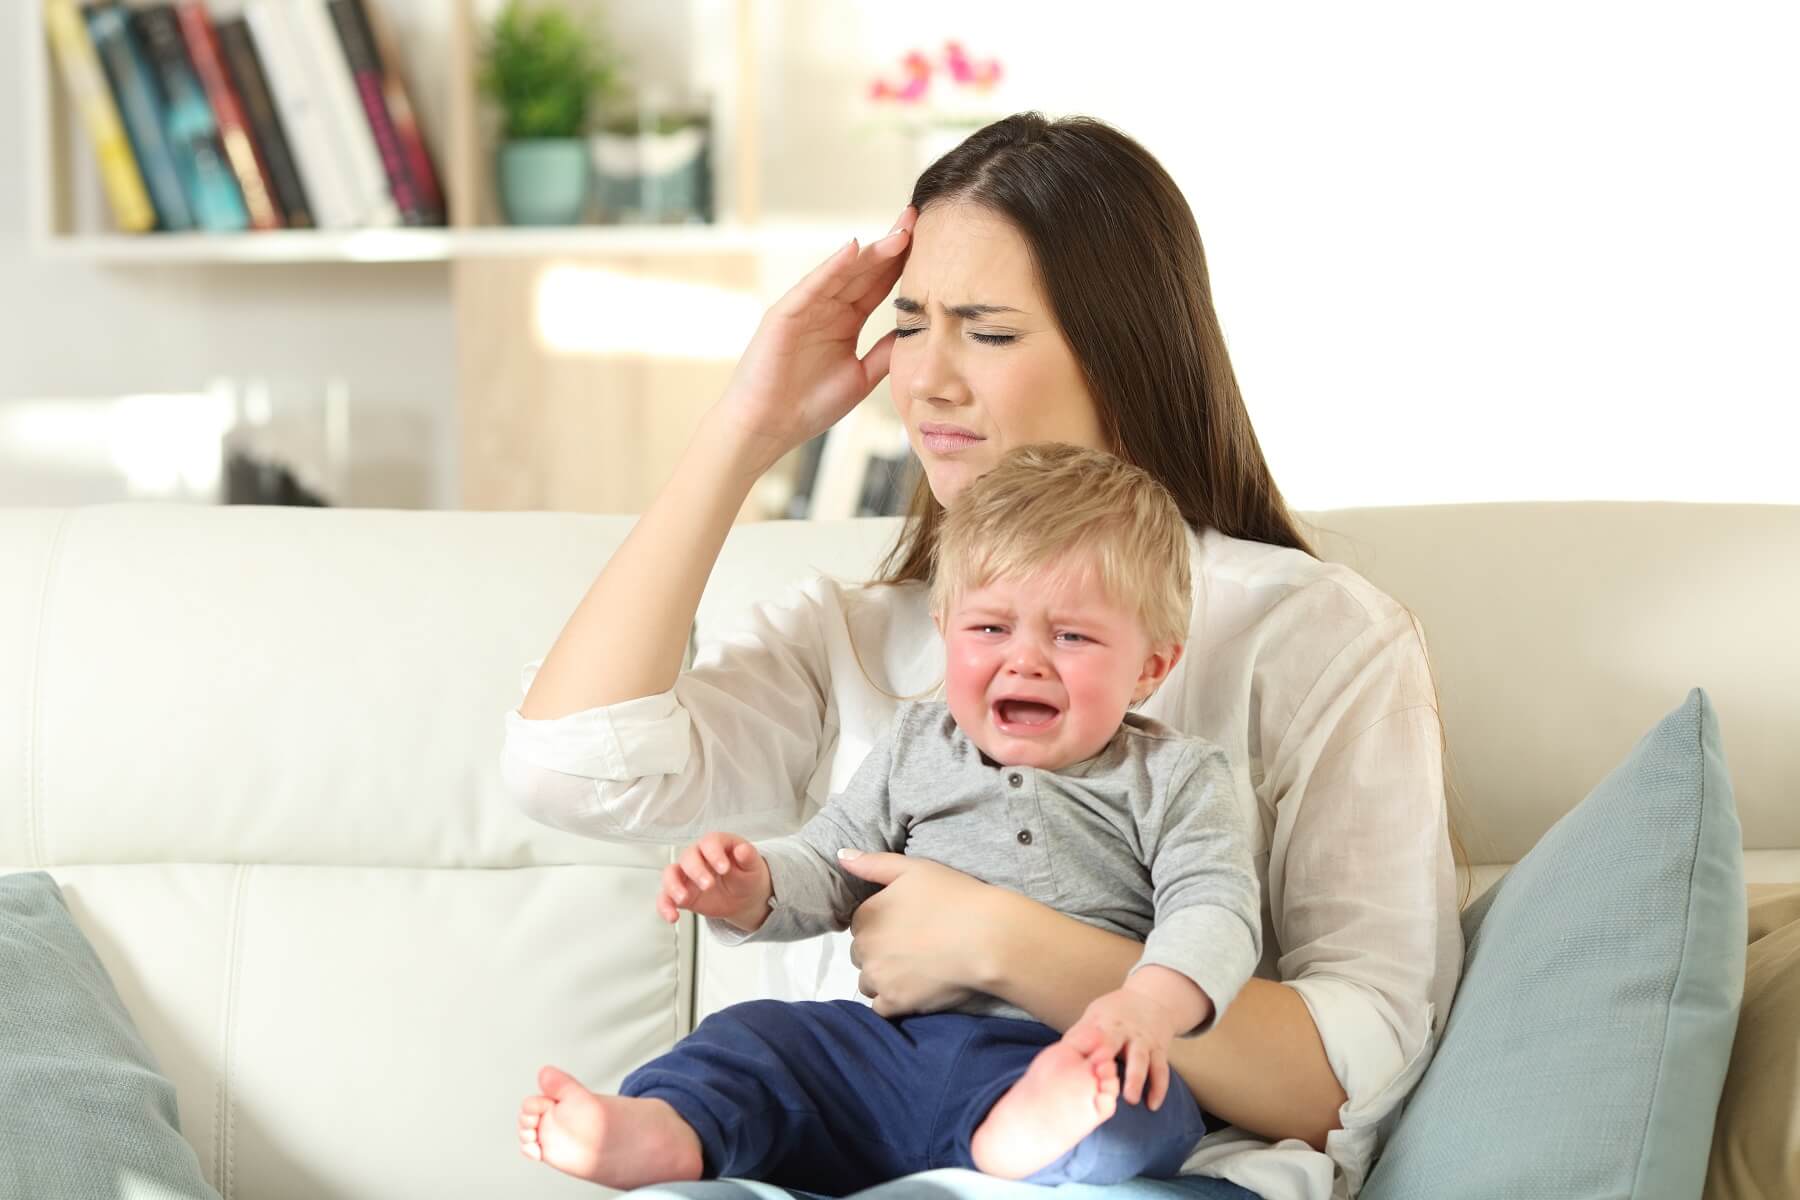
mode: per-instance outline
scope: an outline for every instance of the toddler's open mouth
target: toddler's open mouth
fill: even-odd
[[[995,723],[1002,731],[1010,734],[1027,735],[1043,732],[1058,724],[1061,714],[1060,710],[1049,704],[1019,699],[1002,699],[995,702],[992,709]]]

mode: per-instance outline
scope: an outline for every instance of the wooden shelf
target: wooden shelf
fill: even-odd
[[[680,225],[378,229],[343,232],[281,231],[242,234],[188,233],[53,235],[41,239],[40,251],[48,257],[110,264],[203,263],[227,264],[444,262],[458,259],[582,255],[660,256],[819,249],[822,254],[853,234],[873,232],[881,217],[870,223],[779,223],[759,225]]]
[[[713,98],[713,184],[718,226],[585,226],[552,230],[505,228],[494,189],[491,163],[496,130],[476,91],[478,41],[503,0],[368,0],[382,10],[408,51],[394,67],[402,72],[428,135],[435,129],[433,152],[449,205],[450,228],[128,235],[113,232],[90,147],[58,71],[43,27],[41,0],[29,0],[14,13],[25,42],[25,121],[32,245],[45,256],[108,263],[373,263],[453,260],[460,257],[563,252],[678,254],[753,247],[764,237],[756,189],[758,147],[755,105],[754,0],[638,0],[631,10],[608,7],[609,18],[623,25],[666,22],[681,30],[707,32],[693,44],[690,85]]]

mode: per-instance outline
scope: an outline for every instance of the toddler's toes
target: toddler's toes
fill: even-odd
[[[539,1070],[538,1085],[547,1102],[546,1107],[552,1106],[570,1092],[578,1094],[589,1093],[587,1089],[573,1076],[554,1066],[546,1065]]]

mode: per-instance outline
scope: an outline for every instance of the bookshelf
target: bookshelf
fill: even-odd
[[[723,253],[778,253],[787,249],[828,251],[843,241],[845,226],[767,223],[760,225],[651,226],[595,225],[549,228],[495,227],[334,231],[284,231],[238,234],[189,233],[145,235],[101,233],[47,237],[38,249],[46,258],[107,263],[413,263],[509,257],[587,256],[689,256]]]
[[[85,130],[74,110],[47,38],[40,0],[25,0],[15,9],[22,27],[33,248],[45,257],[124,265],[139,263],[369,263],[454,261],[459,258],[548,253],[649,255],[739,252],[807,237],[804,225],[768,227],[759,222],[755,30],[757,0],[644,0],[604,6],[608,27],[623,26],[617,39],[628,52],[633,35],[681,36],[690,61],[682,65],[690,83],[711,96],[716,224],[676,226],[586,225],[563,227],[508,227],[500,218],[492,177],[494,129],[474,86],[479,32],[499,9],[501,0],[370,0],[405,50],[402,71],[450,206],[447,226],[222,234],[120,233],[113,226]],[[234,12],[242,0],[216,0],[215,12]]]
[[[808,22],[837,11],[833,0],[567,0],[600,10],[619,50],[643,56],[645,71],[711,97],[714,224],[515,227],[502,224],[493,179],[494,121],[475,88],[477,41],[503,0],[370,0],[404,52],[399,64],[448,200],[446,227],[185,234],[116,233],[87,134],[71,104],[43,27],[41,0],[25,0],[17,9],[25,44],[26,142],[33,251],[49,260],[125,271],[160,266],[171,271],[240,263],[247,271],[289,264],[345,264],[342,287],[353,287],[357,272],[385,264],[441,264],[444,302],[452,317],[455,394],[441,399],[459,434],[462,506],[476,509],[641,512],[662,487],[701,414],[723,390],[763,307],[850,236],[879,237],[893,220],[895,188],[867,172],[822,215],[770,218],[762,177],[797,197],[793,155],[837,162],[759,103],[759,62],[770,71],[770,102],[797,89],[789,74]],[[743,518],[772,515],[768,497],[753,496]],[[231,13],[242,0],[212,0],[214,14]],[[886,330],[879,318],[865,334],[869,344]],[[764,150],[774,150],[781,170],[764,166]]]

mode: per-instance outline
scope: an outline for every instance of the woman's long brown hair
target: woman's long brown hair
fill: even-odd
[[[1005,218],[1023,236],[1054,317],[1079,364],[1112,452],[1147,471],[1170,491],[1191,528],[1312,552],[1274,482],[1244,406],[1213,303],[1201,239],[1190,206],[1163,167],[1137,141],[1099,120],[1079,116],[1053,121],[1026,111],[981,128],[925,171],[916,182],[911,203],[921,213],[933,203],[970,202]],[[899,539],[877,571],[879,584],[928,579],[942,510],[921,474]]]
[[[1190,528],[1299,550],[1317,558],[1273,480],[1242,398],[1212,299],[1203,246],[1190,206],[1166,170],[1138,142],[1102,121],[1082,116],[1054,120],[1024,111],[979,129],[927,169],[916,182],[910,203],[921,214],[933,203],[971,203],[1005,218],[1023,236],[1051,310],[1083,373],[1111,451],[1148,472],[1169,490]],[[875,585],[930,581],[942,510],[921,471],[899,538],[876,570]],[[1447,792],[1453,798],[1448,747],[1440,717],[1440,739]],[[1452,818],[1449,834],[1456,863],[1469,861]]]

